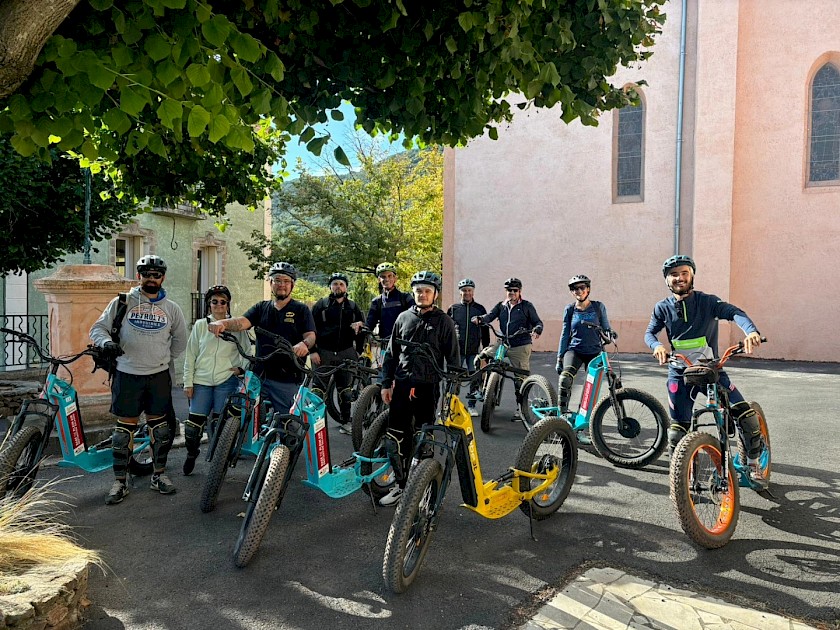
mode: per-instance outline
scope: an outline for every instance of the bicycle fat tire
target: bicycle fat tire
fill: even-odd
[[[249,505],[234,551],[234,563],[236,567],[241,568],[245,567],[256,552],[267,529],[274,511],[278,508],[284,494],[284,489],[287,482],[287,472],[290,461],[290,450],[282,444],[276,447],[269,456],[269,461],[264,480],[260,487],[258,495]]]
[[[330,379],[324,396],[324,400],[326,405],[329,416],[337,422],[341,422],[340,404],[339,397],[340,395],[336,381],[333,375]]]
[[[560,508],[567,497],[574,482],[578,460],[577,440],[571,428],[567,422],[555,416],[547,416],[532,427],[522,444],[517,455],[515,466],[517,470],[536,472],[545,472],[551,467],[559,468],[558,476],[553,485],[536,495],[528,502],[523,501],[520,506],[521,511],[535,520],[543,520],[549,517]],[[518,491],[524,492],[540,484],[541,480],[518,477]]]
[[[381,384],[376,383],[366,386],[353,406],[352,417],[352,441],[354,451],[359,452],[364,438],[365,433],[375,418],[380,414],[384,407],[384,403],[381,398]]]
[[[556,408],[558,404],[558,399],[556,391],[547,378],[541,375],[534,374],[527,377],[520,386],[520,390],[522,402],[521,409],[522,422],[527,432],[539,421],[538,416],[531,411],[531,407],[528,401],[530,395],[534,396],[534,400],[540,400],[540,407],[552,407]]]
[[[484,400],[482,407],[480,419],[480,426],[482,431],[486,433],[490,431],[490,423],[496,407],[499,403],[498,397],[500,382],[502,378],[500,374],[494,372],[488,375],[485,389]]]
[[[154,470],[154,464],[150,445],[138,453],[131,453],[128,464],[128,470],[132,476],[148,476],[152,474]]]
[[[202,491],[200,502],[200,508],[202,512],[207,513],[214,510],[222,483],[229,467],[232,452],[241,424],[239,418],[229,417],[222,428],[208,471]]]
[[[408,483],[397,508],[389,531],[383,563],[383,577],[387,588],[394,593],[402,593],[410,586],[417,576],[422,565],[442,510],[441,494],[443,475],[441,463],[434,459],[425,459],[420,461],[412,471]]]
[[[11,438],[0,455],[0,498],[11,496],[19,497],[25,494],[32,486],[40,466],[40,462],[35,460],[42,437],[42,432],[38,427],[30,425],[24,425]]]
[[[382,444],[387,428],[389,409],[385,408],[371,424],[365,433],[359,453],[364,457],[375,458],[378,449],[382,456],[385,457],[385,450]],[[377,501],[388,494],[396,481],[392,476],[392,468],[388,467],[385,471],[375,478],[368,484],[363,484],[362,489],[365,493],[370,495]],[[360,472],[362,476],[370,475],[374,471],[373,463],[362,461],[360,465]]]
[[[699,546],[709,549],[721,548],[728,543],[735,531],[740,510],[738,481],[731,460],[727,471],[728,479],[725,492],[720,490],[723,456],[719,441],[712,435],[702,432],[691,432],[682,439],[674,450],[669,471],[670,497],[683,531]]]
[[[766,451],[762,453],[759,459],[762,466],[762,472],[765,479],[769,485],[771,472],[771,446],[769,434],[769,430],[763,410],[759,404],[753,400],[749,402],[752,409],[755,410],[759,421],[759,427]],[[746,466],[748,461],[748,453],[741,439],[737,440],[740,462]],[[766,496],[767,490],[757,490],[758,493]]]
[[[667,412],[655,397],[646,392],[632,388],[622,388],[615,392],[618,402],[624,407],[631,403],[636,403],[627,415],[637,423],[637,436],[627,439],[618,432],[618,437],[621,441],[607,439],[604,435],[604,424],[617,425],[619,421],[615,414],[609,394],[602,399],[596,407],[590,422],[589,433],[592,444],[600,456],[615,466],[634,469],[643,467],[659,458],[667,446],[667,432],[670,422]],[[652,434],[652,439],[634,446],[631,440],[635,440],[643,430],[647,436],[654,425],[657,431]],[[635,416],[646,411],[650,416],[644,426],[640,426]],[[634,450],[634,454],[630,455],[628,450],[621,449],[622,444]]]

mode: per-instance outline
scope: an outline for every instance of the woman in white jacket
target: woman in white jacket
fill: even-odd
[[[228,318],[230,314],[231,293],[228,288],[222,285],[210,287],[205,294],[205,309],[206,317],[195,322],[188,341],[185,355],[184,384],[185,393],[190,402],[189,417],[185,424],[185,443],[187,454],[183,467],[184,475],[191,474],[200,451],[199,446],[207,419],[212,410],[220,414],[229,395],[237,390],[239,382],[236,376],[243,375],[248,363],[238,353],[235,345],[216,337],[208,331],[208,324],[213,321]],[[233,333],[245,350],[250,349],[251,343],[246,331]]]

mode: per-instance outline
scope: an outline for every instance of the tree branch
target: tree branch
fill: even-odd
[[[38,56],[44,44],[75,7],[80,0],[0,0],[0,100],[13,94],[32,72]]]

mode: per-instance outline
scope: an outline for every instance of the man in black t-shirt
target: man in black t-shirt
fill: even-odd
[[[259,302],[246,311],[244,316],[225,319],[208,324],[208,330],[217,336],[226,330],[233,332],[258,327],[279,335],[293,344],[294,353],[303,360],[314,346],[316,338],[314,321],[309,307],[291,298],[297,275],[295,267],[286,261],[272,264],[269,275],[273,300]],[[271,402],[276,412],[287,413],[291,407],[301,381],[301,374],[294,366],[291,357],[279,354],[266,361],[258,364],[258,372],[262,379],[262,392]],[[276,349],[271,339],[257,333],[257,356],[264,356]]]

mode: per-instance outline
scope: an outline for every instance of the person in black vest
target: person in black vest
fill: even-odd
[[[378,324],[378,332],[379,336],[386,339],[390,337],[394,323],[399,314],[403,312],[413,305],[414,301],[410,293],[401,292],[396,285],[397,277],[395,264],[384,262],[377,266],[376,273],[382,293],[372,300],[367,316],[366,327],[373,331]]]
[[[365,337],[358,334],[359,326],[364,320],[361,310],[356,303],[347,297],[349,282],[348,276],[337,271],[329,277],[330,294],[316,302],[312,310],[316,329],[317,345],[311,352],[310,357],[314,365],[327,367],[340,363],[345,359],[358,359]],[[350,377],[345,371],[340,371],[335,374],[336,383],[340,394],[339,399],[341,416],[340,421],[340,433],[351,435],[351,418]],[[318,378],[318,386],[325,392],[328,384],[327,380]]]
[[[487,311],[484,306],[474,301],[475,282],[468,277],[459,282],[458,287],[461,297],[461,301],[450,306],[447,313],[455,323],[458,336],[459,348],[462,366],[467,368],[471,373],[475,371],[475,358],[481,349],[490,345],[489,329],[471,321],[473,317],[485,315]],[[472,416],[477,416],[476,403],[480,395],[480,381],[476,379],[470,383],[470,389],[467,398],[468,410]]]

